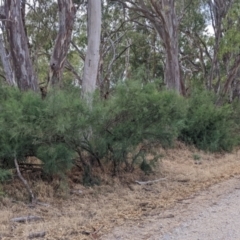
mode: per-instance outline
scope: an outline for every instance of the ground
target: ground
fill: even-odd
[[[228,193],[231,189],[235,189],[236,180],[240,173],[240,150],[236,149],[231,153],[208,154],[191,147],[187,147],[181,143],[176,143],[175,148],[166,150],[161,148],[157,149],[162,157],[153,174],[147,176],[137,171],[132,174],[122,174],[118,177],[112,179],[107,176],[103,176],[102,186],[87,188],[79,184],[69,183],[70,188],[61,183],[48,185],[40,180],[32,182],[33,191],[37,194],[39,201],[45,204],[33,206],[24,201],[25,191],[21,183],[17,181],[3,186],[3,195],[0,201],[0,239],[27,239],[29,234],[42,231],[46,232],[45,239],[73,240],[86,239],[153,239],[154,234],[162,234],[173,231],[183,220],[183,208],[186,213],[186,222],[190,215],[198,214],[194,210],[198,204],[194,205],[194,200],[203,203],[203,199],[196,200],[198,196],[209,191],[204,196],[217,202],[217,197]],[[22,223],[14,223],[10,219],[29,215],[39,216],[43,219],[34,222]],[[150,181],[159,179],[159,181],[147,184],[139,184],[134,181]],[[223,183],[227,183],[213,193],[211,189]],[[163,225],[159,228],[159,218]],[[140,234],[143,238],[139,238],[136,233]],[[192,210],[186,211],[191,206]],[[167,222],[165,228],[163,222]],[[123,234],[129,234],[122,238]]]
[[[239,200],[240,194],[240,178],[232,178],[230,179],[212,186],[207,189],[194,194],[190,197],[177,202],[174,207],[166,210],[159,214],[153,214],[144,219],[144,222],[126,224],[115,228],[110,234],[105,235],[100,239],[109,240],[189,240],[197,239],[202,240],[239,240],[240,238],[239,218],[240,210]]]

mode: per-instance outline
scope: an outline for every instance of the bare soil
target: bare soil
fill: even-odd
[[[123,173],[117,178],[110,178],[102,175],[103,185],[91,188],[86,188],[69,180],[70,188],[56,180],[53,184],[49,185],[40,180],[31,183],[33,190],[37,195],[39,200],[47,205],[30,206],[25,200],[26,192],[21,183],[17,179],[13,183],[2,186],[3,196],[0,199],[0,239],[27,239],[31,233],[46,231],[46,235],[43,239],[75,240],[86,239],[153,239],[154,234],[164,234],[177,227],[179,223],[188,219],[190,206],[194,210],[198,204],[191,204],[195,201],[204,205],[204,199],[212,200],[216,202],[218,197],[226,194],[237,186],[237,179],[240,174],[240,150],[236,149],[233,153],[208,154],[191,147],[187,147],[181,143],[176,143],[176,148],[167,150],[158,147],[158,152],[163,156],[156,167],[154,174],[147,176],[140,172],[136,171],[132,174]],[[30,215],[38,216],[43,219],[34,222],[20,223],[11,222],[12,218]],[[150,180],[162,179],[157,182],[141,185],[134,181],[152,181]],[[219,183],[225,184],[213,190]],[[76,180],[77,172],[71,177]],[[156,223],[161,219],[161,227]]]

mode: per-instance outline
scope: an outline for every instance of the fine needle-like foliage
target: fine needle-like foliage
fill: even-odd
[[[209,151],[222,151],[220,150],[228,151],[232,150],[233,147],[237,145],[238,141],[237,139],[236,124],[234,123],[233,112],[233,106],[229,104],[225,104],[220,106],[215,105],[216,97],[212,94],[206,91],[197,91],[192,94],[191,99],[188,99],[188,112],[185,126],[180,135],[180,139],[188,143],[195,144],[198,148]]]
[[[207,92],[194,93],[191,97],[187,99],[171,91],[160,90],[152,83],[143,85],[136,81],[127,81],[116,86],[107,100],[102,100],[98,93],[94,95],[91,110],[85,100],[79,97],[79,93],[77,88],[69,86],[62,90],[50,91],[45,99],[32,92],[23,93],[14,88],[2,87],[0,92],[0,149],[0,160],[2,168],[8,169],[14,167],[14,161],[15,155],[20,163],[25,161],[29,156],[35,156],[43,162],[43,170],[48,174],[63,174],[76,163],[83,170],[83,180],[87,184],[96,183],[91,170],[93,166],[100,167],[103,172],[106,164],[112,166],[112,173],[117,175],[120,170],[133,171],[137,166],[147,174],[153,172],[153,164],[160,157],[152,151],[152,145],[157,143],[165,147],[172,147],[176,138],[192,144],[202,149],[211,151],[230,150],[239,142],[236,137],[237,127],[237,122],[232,118],[233,106],[228,104],[220,106],[215,106],[215,97]],[[151,162],[147,157],[151,156]],[[238,114],[233,117],[237,119]]]

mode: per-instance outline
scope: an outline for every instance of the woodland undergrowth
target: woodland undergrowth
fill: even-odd
[[[82,184],[94,184],[98,182],[92,173],[92,166],[98,166],[103,172],[106,165],[112,167],[111,175],[116,175],[121,171],[133,172],[137,167],[149,175],[154,169],[154,164],[160,157],[152,149],[152,145],[159,144],[165,148],[173,147],[176,140],[184,141],[206,151],[231,151],[239,142],[238,132],[239,126],[240,110],[237,103],[216,105],[216,96],[206,91],[193,91],[190,97],[183,97],[171,91],[159,90],[155,84],[142,85],[137,82],[128,81],[117,86],[107,100],[101,98],[96,91],[90,108],[81,96],[78,88],[68,86],[61,90],[51,90],[43,100],[40,95],[30,91],[24,93],[13,87],[1,86],[0,93],[0,181],[4,181],[12,176],[9,170],[14,168],[14,159],[17,159],[20,164],[25,162],[30,157],[35,157],[41,160],[44,174],[48,176],[57,175],[64,176],[66,171],[77,165],[83,176]]]

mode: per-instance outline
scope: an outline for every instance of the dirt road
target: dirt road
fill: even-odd
[[[107,240],[125,240],[129,239],[134,240],[186,240],[240,240],[240,179],[236,177],[227,181],[213,186],[207,190],[198,193],[187,199],[180,199],[174,208],[165,211],[160,215],[150,215],[145,221],[134,224],[126,222],[123,226],[117,228],[110,234],[102,238]]]

